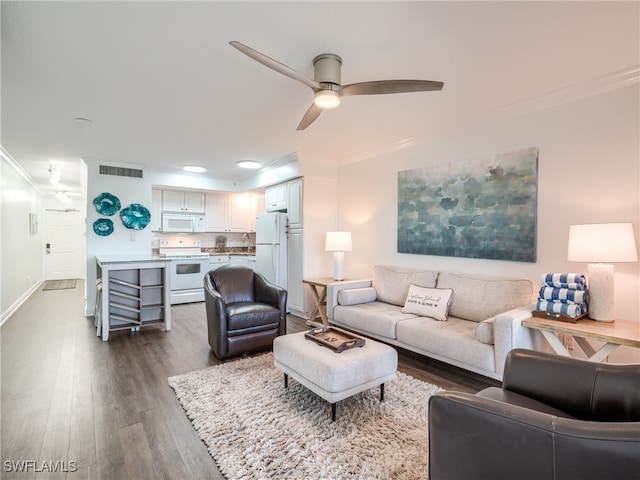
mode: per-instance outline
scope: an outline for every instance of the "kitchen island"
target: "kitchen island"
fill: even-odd
[[[145,326],[163,323],[167,332],[171,330],[169,259],[151,254],[96,255],[97,269],[97,281],[103,286],[98,316],[99,320],[99,331],[104,342],[108,340],[110,331],[126,329],[136,330]]]

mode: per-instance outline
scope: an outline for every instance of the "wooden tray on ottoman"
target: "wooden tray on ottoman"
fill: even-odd
[[[305,338],[327,347],[338,353],[348,349],[365,346],[365,339],[351,334],[343,330],[332,327],[320,327],[311,330],[305,333]]]

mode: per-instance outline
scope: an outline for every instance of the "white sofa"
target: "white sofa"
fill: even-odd
[[[402,348],[502,381],[505,360],[508,352],[515,348],[544,350],[544,340],[540,334],[521,325],[522,320],[530,318],[537,294],[531,281],[486,275],[443,272],[384,265],[374,266],[374,276],[372,280],[347,281],[330,284],[327,291],[327,314],[330,323]],[[437,289],[441,292],[453,291],[444,321],[403,311],[410,285]]]

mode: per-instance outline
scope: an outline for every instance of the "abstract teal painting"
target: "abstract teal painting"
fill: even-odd
[[[537,181],[538,149],[532,147],[524,149],[463,161],[398,172],[398,227],[397,238],[398,252],[416,254],[529,262],[536,262]]]

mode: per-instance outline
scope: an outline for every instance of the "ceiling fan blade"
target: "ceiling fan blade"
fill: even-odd
[[[357,83],[342,86],[339,90],[343,96],[364,95],[389,94],[413,92],[442,90],[443,86],[443,82],[436,81],[416,80],[383,80],[379,81],[373,81]]]
[[[322,112],[323,109],[319,107],[313,102],[303,117],[298,127],[297,126],[297,131],[303,130],[316,120]]]
[[[319,83],[305,77],[289,67],[255,50],[237,41],[231,41],[230,44],[237,49],[251,58],[269,68],[277,72],[294,79],[310,87],[315,91],[320,87]]]

